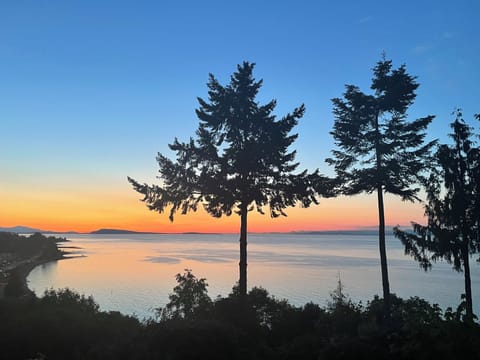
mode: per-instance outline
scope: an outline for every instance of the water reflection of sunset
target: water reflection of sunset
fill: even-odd
[[[207,279],[210,296],[227,295],[238,279],[238,239],[236,234],[218,235],[153,235],[71,235],[72,245],[79,246],[86,257],[50,263],[36,268],[29,276],[29,286],[40,295],[44,289],[69,287],[87,295],[92,294],[103,308],[142,316],[152,316],[154,308],[164,306],[168,300],[168,295],[176,284],[175,275],[191,268],[196,276]],[[250,238],[248,263],[249,287],[262,286],[277,296],[298,305],[311,301],[324,304],[340,275],[348,293],[355,299],[368,300],[381,291],[378,254],[378,241],[375,236],[361,235],[332,235],[252,234]],[[454,304],[461,287],[461,274],[453,272],[448,264],[437,264],[431,273],[418,272],[418,263],[403,255],[402,243],[389,236],[387,242],[392,280],[392,285],[400,296],[420,295],[434,300],[444,306]]]

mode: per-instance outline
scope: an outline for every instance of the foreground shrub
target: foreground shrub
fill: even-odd
[[[41,355],[48,359],[122,359],[129,353],[129,348],[142,327],[137,319],[123,315],[117,312],[101,312],[92,298],[80,295],[69,289],[56,290],[49,290],[42,299],[33,298],[21,300],[15,299],[6,299],[0,302],[0,346],[2,359],[18,359],[37,358]]]
[[[157,323],[152,323],[147,326],[142,340],[146,342],[146,348],[148,353],[155,358],[164,359],[196,359],[200,360],[207,359],[217,360],[230,359],[243,359],[246,357],[240,356],[241,352],[239,332],[235,327],[223,322],[212,320],[197,320],[171,319]]]
[[[158,308],[157,313],[162,320],[175,319],[193,319],[202,313],[205,314],[208,310],[212,303],[207,290],[208,285],[205,278],[198,279],[189,268],[182,274],[178,273],[176,276],[176,280],[178,284],[174,287],[173,292],[169,296],[169,303],[163,308]]]
[[[341,281],[331,295],[331,300],[325,308],[310,302],[299,308],[271,295],[264,288],[252,288],[243,302],[235,290],[226,297],[219,297],[213,301],[203,301],[208,297],[204,279],[198,279],[188,271],[177,278],[180,286],[174,289],[169,315],[143,323],[134,318],[115,312],[102,312],[93,298],[81,295],[70,289],[48,290],[42,298],[4,299],[0,301],[0,353],[2,359],[100,359],[104,360],[119,359],[151,360],[156,359],[178,360],[213,359],[297,359],[431,359],[458,358],[459,353],[475,360],[480,352],[480,326],[452,319],[445,319],[438,306],[416,297],[405,300],[395,296],[391,297],[393,326],[387,332],[382,325],[382,300],[376,297],[365,306],[355,303],[344,293]]]

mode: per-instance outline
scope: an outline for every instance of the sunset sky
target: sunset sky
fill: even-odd
[[[38,1],[7,1],[0,3],[0,228],[21,225],[56,231],[89,231],[101,228],[120,228],[141,231],[178,232],[238,232],[239,217],[213,219],[203,212],[177,217],[174,223],[169,223],[167,215],[149,212],[127,180],[128,175],[141,182],[155,183],[158,167],[155,159],[157,152],[172,156],[167,146],[176,137],[184,141],[194,135],[198,122],[194,112],[198,96],[206,99],[208,74],[213,73],[224,85],[242,60],[256,62],[255,77],[265,81],[258,98],[263,103],[275,98],[279,102],[275,113],[280,117],[304,102],[307,111],[296,130],[300,136],[294,146],[301,169],[318,170],[329,175],[334,174],[325,162],[334,146],[330,133],[333,123],[331,98],[342,96],[345,84],[353,84],[368,92],[372,75],[371,70],[384,50],[396,67],[405,63],[410,74],[418,76],[419,87],[417,100],[408,113],[412,119],[430,114],[437,115],[428,135],[446,142],[453,109],[462,107],[467,121],[473,124],[473,114],[479,112],[480,54],[480,2],[476,0],[444,1],[240,1]],[[249,231],[272,231],[354,229],[374,226],[377,222],[376,196],[360,195],[354,197],[322,200],[320,205],[305,209],[288,209],[289,218],[275,219],[251,214]],[[422,205],[405,203],[388,195],[386,201],[387,224],[394,225],[423,220]]]

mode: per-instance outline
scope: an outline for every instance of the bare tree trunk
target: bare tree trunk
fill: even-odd
[[[388,326],[390,319],[390,291],[388,275],[387,256],[386,252],[385,231],[384,201],[383,198],[383,190],[381,184],[377,188],[378,203],[379,221],[379,248],[381,265],[382,279],[383,296],[384,302],[384,317]]]
[[[381,266],[384,307],[384,314],[385,324],[388,328],[390,324],[390,291],[388,275],[387,257],[385,239],[385,217],[384,210],[383,187],[381,182],[378,180],[377,189],[378,208],[379,218],[379,247]],[[382,172],[382,153],[380,148],[381,136],[379,126],[379,111],[377,111],[374,126],[375,124],[376,135],[375,144],[377,176],[379,176]]]
[[[248,213],[246,204],[241,204],[241,212],[240,241],[240,251],[239,274],[239,285],[240,297],[245,300],[247,291],[247,215]]]
[[[471,286],[471,279],[469,261],[469,254],[467,245],[466,244],[462,250],[463,263],[464,271],[465,290],[466,312],[466,318],[467,322],[473,322],[473,304]]]

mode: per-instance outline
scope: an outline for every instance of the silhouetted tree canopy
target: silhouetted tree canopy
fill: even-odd
[[[343,98],[333,98],[335,122],[332,133],[337,149],[332,151],[333,157],[325,161],[335,167],[336,175],[340,185],[338,194],[353,195],[364,192],[369,193],[376,192],[378,199],[379,221],[379,242],[383,291],[385,302],[385,316],[389,316],[389,301],[390,291],[385,243],[384,192],[400,196],[404,200],[413,201],[418,199],[417,195],[419,190],[417,184],[434,141],[424,143],[425,130],[435,116],[429,116],[411,121],[407,121],[407,110],[416,98],[416,90],[419,86],[415,78],[407,73],[405,64],[396,69],[392,68],[392,61],[383,58],[374,66],[371,87],[373,94],[366,94],[355,85],[347,85]]]
[[[186,269],[183,274],[178,273],[176,276],[177,285],[173,288],[173,293],[169,294],[169,303],[163,308],[157,309],[157,313],[162,320],[173,319],[192,319],[197,312],[201,311],[205,312],[212,303],[207,290],[208,285],[205,278],[198,279],[192,272],[191,269]]]
[[[473,310],[469,261],[471,255],[480,252],[480,148],[475,141],[472,133],[473,129],[464,122],[461,111],[457,109],[455,121],[450,125],[453,131],[450,135],[454,143],[450,145],[443,144],[439,146],[435,156],[437,167],[432,173],[427,182],[427,203],[425,207],[425,214],[427,218],[427,226],[412,222],[413,232],[401,231],[397,226],[394,230],[395,235],[401,240],[405,247],[405,253],[414,257],[423,269],[427,270],[431,268],[432,263],[440,259],[444,259],[453,265],[454,269],[458,271],[464,271],[465,289],[465,304],[466,316],[469,321],[473,321]]]
[[[182,215],[201,206],[213,217],[229,216],[234,212],[241,216],[240,239],[240,293],[245,295],[247,287],[246,275],[247,261],[247,213],[254,209],[264,215],[264,208],[268,206],[271,217],[285,216],[284,208],[300,203],[304,207],[317,203],[317,193],[327,193],[328,181],[316,172],[310,173],[306,172],[294,173],[299,164],[294,161],[296,152],[289,149],[299,135],[290,133],[304,113],[305,109],[304,104],[279,119],[273,114],[276,104],[275,99],[263,105],[257,102],[256,97],[263,81],[256,81],[252,75],[254,64],[244,62],[231,77],[229,85],[222,86],[211,73],[208,84],[208,101],[198,97],[199,108],[195,110],[200,122],[195,137],[184,143],[176,139],[169,146],[176,154],[175,162],[160,153],[157,158],[162,185],[153,185],[141,184],[130,178],[129,179],[135,190],[143,194],[148,208],[161,213],[169,208],[169,217],[172,222],[178,210]]]

